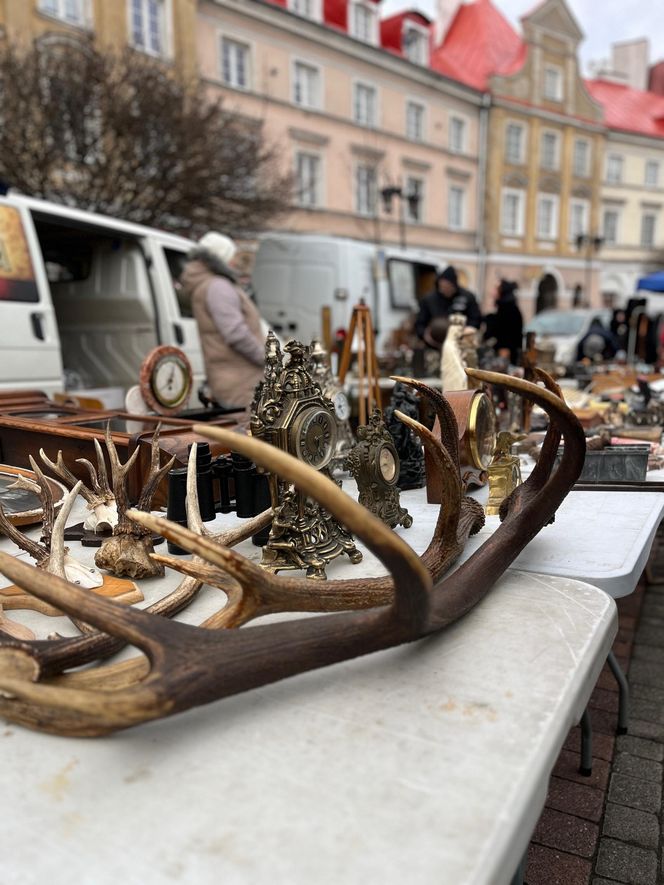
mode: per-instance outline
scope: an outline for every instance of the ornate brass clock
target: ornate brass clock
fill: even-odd
[[[308,367],[313,379],[320,385],[323,395],[333,402],[337,434],[335,447],[330,469],[342,468],[344,458],[350,451],[355,444],[355,439],[349,423],[351,412],[349,400],[343,388],[333,374],[329,364],[329,358],[319,339],[314,338],[311,343]]]
[[[264,380],[258,385],[252,408],[250,427],[252,434],[286,451],[318,470],[324,470],[332,460],[337,445],[337,424],[332,401],[324,396],[319,385],[307,370],[308,348],[297,341],[291,341],[283,348],[288,359],[284,360],[278,340],[271,332],[266,340],[266,363]],[[313,501],[288,484],[270,476],[271,499],[275,512],[272,529],[263,551],[261,567],[274,572],[289,569],[306,569],[308,578],[325,579],[326,563],[346,552],[353,563],[361,561],[362,555],[357,549],[352,537],[333,517]]]
[[[358,442],[346,459],[346,465],[357,482],[359,493],[359,502],[392,528],[399,524],[407,528],[412,525],[412,518],[406,509],[400,506],[400,491],[397,485],[400,468],[399,458],[392,438],[384,423],[380,409],[375,408],[367,424],[357,428]]]

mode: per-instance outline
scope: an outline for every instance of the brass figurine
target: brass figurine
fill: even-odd
[[[497,435],[496,447],[493,459],[488,469],[489,477],[489,496],[485,511],[486,515],[491,516],[499,515],[502,504],[522,482],[519,456],[511,453],[511,449],[514,443],[526,438],[526,434],[502,431]]]
[[[397,485],[400,471],[399,457],[391,435],[384,422],[381,410],[375,407],[368,423],[357,428],[358,443],[346,459],[347,467],[357,482],[359,493],[359,502],[385,523],[393,529],[398,523],[407,528],[411,526],[413,521],[407,510],[400,505],[400,490]]]
[[[319,384],[308,371],[309,348],[293,339],[283,348],[289,359],[285,364],[279,343],[273,333],[269,333],[266,343],[266,364],[264,380],[258,385],[254,400],[250,425],[252,436],[265,440],[319,471],[325,470],[333,458],[337,444],[337,422],[333,402],[324,395]],[[345,552],[353,563],[361,561],[362,554],[357,550],[352,535],[316,502],[289,484],[270,476],[270,487],[274,518],[268,541],[263,548],[261,567],[274,573],[283,570],[306,569],[307,578],[326,580],[325,566],[328,562]]]

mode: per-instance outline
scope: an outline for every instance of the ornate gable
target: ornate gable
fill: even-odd
[[[531,13],[521,19],[525,31],[532,27],[571,39],[577,44],[585,37],[575,18],[564,0],[546,0]]]

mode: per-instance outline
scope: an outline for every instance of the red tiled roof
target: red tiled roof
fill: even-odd
[[[592,97],[603,106],[606,124],[609,128],[659,137],[664,137],[664,97],[645,91],[639,90],[617,83],[598,79],[596,80],[586,80],[585,84]]]
[[[431,67],[436,71],[480,90],[487,90],[490,76],[497,74],[512,74],[521,68],[526,56],[526,45],[508,21],[490,0],[475,0],[475,2],[460,5],[448,29],[442,44],[432,52]]]

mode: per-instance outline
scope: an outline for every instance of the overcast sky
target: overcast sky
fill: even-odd
[[[584,0],[568,0],[568,4],[586,37],[580,47],[584,73],[588,73],[587,62],[609,57],[610,43],[650,35],[650,61],[655,62],[664,58],[664,2],[659,0]],[[382,15],[391,14],[401,9],[416,8],[435,18],[436,0],[384,0],[381,4]],[[492,0],[512,23],[518,26],[520,17],[536,6],[536,0]]]

